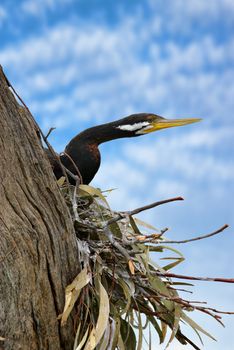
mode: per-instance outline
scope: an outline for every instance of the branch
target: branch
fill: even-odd
[[[79,221],[79,216],[77,208],[78,208],[77,199],[77,191],[80,183],[78,179],[77,178],[76,184],[74,188],[73,194],[72,205],[73,210],[74,218],[75,221]]]
[[[122,213],[123,214],[131,216],[135,215],[143,211],[148,210],[157,206],[158,206],[171,202],[176,201],[180,201],[185,200],[181,197],[176,197],[172,198],[160,201],[154,202],[151,204],[141,207],[138,208],[131,211],[127,211]]]
[[[211,233],[203,235],[189,239],[185,240],[178,240],[180,241],[173,240],[169,240],[154,242],[157,243],[163,243],[178,244],[191,242],[195,241],[200,240],[211,237],[220,233],[229,227],[230,226],[226,224],[217,230]]]
[[[107,225],[103,228],[103,232],[109,240],[112,245],[128,260],[126,261],[131,261],[131,258],[126,249],[116,241],[110,229],[108,224],[105,224]]]
[[[70,161],[76,170],[77,173],[79,178],[79,182],[81,182],[78,184],[83,184],[83,179],[79,169],[72,158],[71,159],[70,155],[65,152],[63,152],[59,154],[64,155],[70,160]],[[75,176],[77,177],[77,175],[72,175]]]
[[[229,279],[223,278],[216,278],[202,277],[182,275],[170,273],[165,272],[165,273],[158,272],[154,272],[157,276],[168,277],[179,279],[191,280],[208,281],[218,282],[229,283],[234,283],[234,278]]]
[[[45,137],[46,141],[47,140],[52,131],[56,129],[55,127],[51,127]]]
[[[139,213],[146,210],[162,205],[170,202],[184,200],[182,197],[175,197],[173,198],[172,198],[160,201],[154,202],[145,206],[134,209],[135,210],[121,212],[117,213],[116,217],[111,218],[107,223],[107,225],[111,225],[111,224],[116,222],[122,219],[126,216],[131,216]],[[163,232],[163,233],[167,231],[168,229],[166,228]]]
[[[217,230],[211,233],[204,235],[185,240],[161,240],[157,239],[159,238],[169,229],[167,228],[163,229],[160,234],[153,234],[145,236],[145,235],[137,237],[136,242],[140,241],[141,243],[145,243],[164,244],[178,244],[187,243],[203,239],[211,237],[218,234],[222,232],[230,226],[226,224]]]

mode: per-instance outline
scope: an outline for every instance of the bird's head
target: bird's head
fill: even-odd
[[[175,119],[166,119],[160,116],[154,114],[146,113],[142,113],[138,114],[134,114],[122,119],[117,121],[115,127],[122,135],[123,138],[125,133],[127,137],[134,136],[138,136],[156,131],[167,128],[175,127],[190,124],[197,122],[202,120],[199,118]]]

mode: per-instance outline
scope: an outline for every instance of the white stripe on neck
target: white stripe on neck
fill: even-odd
[[[140,122],[132,124],[129,124],[117,126],[118,129],[126,131],[135,131],[143,129],[145,127],[150,125],[150,123],[146,121],[144,122]]]

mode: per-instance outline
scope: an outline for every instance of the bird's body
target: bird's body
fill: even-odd
[[[91,182],[98,170],[101,162],[101,156],[98,148],[99,144],[119,138],[134,137],[165,128],[184,125],[199,121],[201,119],[182,119],[168,120],[154,114],[144,113],[132,115],[116,121],[100,125],[87,129],[80,133],[71,140],[66,147],[64,153],[60,157],[62,164],[71,172],[75,175],[81,174],[83,184],[88,184]],[[57,179],[64,175],[59,162],[47,152],[55,175]],[[69,181],[74,184],[75,180],[69,177]]]

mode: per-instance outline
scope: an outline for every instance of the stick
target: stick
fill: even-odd
[[[191,242],[195,241],[200,240],[211,237],[217,234],[218,234],[223,231],[229,227],[230,226],[226,224],[217,230],[211,233],[207,234],[192,238],[193,239],[181,240],[178,241],[174,240],[169,240],[154,242],[157,243],[163,243],[178,244]]]
[[[77,166],[73,160],[70,156],[70,155],[65,152],[61,152],[63,153],[60,153],[60,155],[65,155],[70,161],[76,170],[80,181],[80,184],[83,184],[83,179],[81,174]]]
[[[154,202],[148,205],[141,207],[138,208],[131,211],[129,211],[123,212],[123,214],[131,216],[137,214],[141,212],[155,207],[158,206],[171,202],[176,201],[181,201],[185,199],[181,197],[175,197],[173,198],[172,198],[160,201]]]
[[[176,197],[172,198],[160,201],[154,202],[145,206],[134,209],[134,210],[122,212],[117,213],[117,216],[111,219],[107,222],[107,225],[109,225],[113,223],[118,221],[126,216],[131,216],[137,214],[141,212],[167,203],[175,201],[184,200],[182,197]],[[165,231],[163,231],[163,233],[167,231],[169,229],[165,229]]]
[[[55,127],[51,127],[45,137],[46,141],[47,140],[52,131],[56,129]]]
[[[206,281],[220,282],[227,283],[234,283],[234,278],[227,279],[225,278],[215,278],[191,276],[182,275],[170,273],[164,272],[166,273],[156,272],[155,273],[157,276],[168,277],[179,279],[193,280]]]

